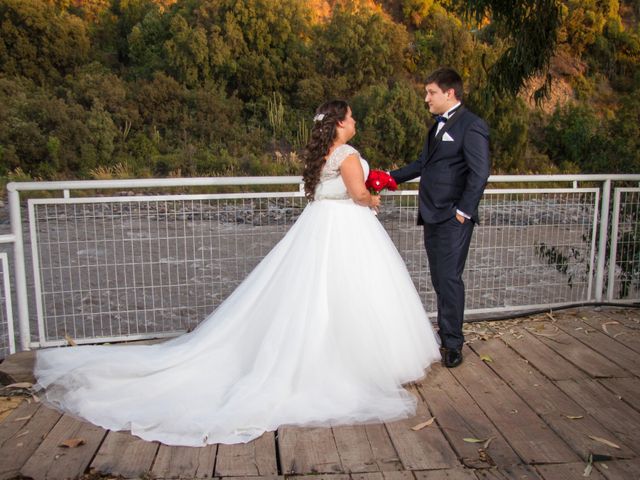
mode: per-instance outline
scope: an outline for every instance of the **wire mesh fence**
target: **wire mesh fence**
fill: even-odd
[[[10,282],[8,255],[3,252],[0,255],[0,346],[0,358],[4,358],[10,354],[15,353],[16,349],[14,331]]]
[[[28,201],[38,328],[31,340],[42,345],[64,343],[67,336],[79,342],[168,335],[193,328],[223,301],[282,237],[304,209],[307,200],[298,192],[285,193],[190,195],[89,198],[40,199]],[[542,305],[588,301],[593,277],[598,189],[487,190],[480,208],[481,221],[475,232],[465,274],[467,289],[467,312],[472,315]],[[421,227],[416,226],[416,191],[406,191],[386,196],[379,217],[403,257],[428,312],[435,312],[435,296],[431,287]]]
[[[485,193],[479,209],[480,222],[474,232],[464,275],[466,290],[466,312],[470,315],[567,303],[587,302],[592,288],[599,190],[595,189],[536,189],[532,190],[490,190]],[[403,198],[398,202],[404,202],[406,207],[383,218],[383,222],[405,260],[427,310],[433,313],[436,309],[436,298],[429,279],[429,270],[424,247],[422,227],[416,228],[416,197]]]
[[[640,296],[640,188],[616,188],[614,196],[612,229],[611,236],[611,255],[609,261],[607,300],[618,300],[637,301]]]
[[[226,298],[286,232],[307,203],[301,195],[263,194],[251,198],[227,196],[138,197],[119,199],[67,199],[31,201],[30,210],[35,283],[38,299],[39,338],[51,341],[64,339],[67,334],[76,340],[169,334],[191,329]]]

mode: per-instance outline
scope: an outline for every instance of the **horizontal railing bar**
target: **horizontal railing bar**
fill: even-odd
[[[164,201],[168,202],[180,200],[194,201],[207,200],[225,200],[258,199],[299,198],[304,197],[304,194],[297,191],[289,192],[266,192],[244,193],[197,194],[155,195],[142,195],[119,197],[87,197],[30,199],[29,202],[39,205],[62,204],[127,203],[162,202]]]
[[[200,186],[238,186],[261,185],[289,185],[302,183],[302,176],[248,176],[246,177],[201,177],[179,178],[143,179],[47,181],[33,182],[9,182],[6,187],[8,191],[66,190],[134,188]],[[576,175],[560,174],[558,175],[492,175],[489,179],[489,183],[519,183],[542,182],[564,182],[587,181],[600,182],[608,180],[615,181],[640,181],[640,174],[584,174]],[[412,183],[418,182],[416,178]]]
[[[179,178],[143,179],[109,180],[81,180],[59,181],[23,182],[11,182],[6,185],[7,191],[65,190],[106,189],[128,188],[133,189],[156,187],[217,186],[277,185],[300,184],[302,177],[298,176],[279,176],[263,177],[201,177]]]
[[[15,235],[13,234],[2,234],[4,235],[0,235],[0,243],[11,243],[15,242]]]

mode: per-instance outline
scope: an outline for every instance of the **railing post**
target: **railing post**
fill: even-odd
[[[611,189],[611,179],[604,180],[601,201],[601,216],[598,249],[598,255],[596,271],[595,295],[595,299],[598,303],[602,301],[604,280],[606,252],[606,247],[608,230],[609,216],[609,205]]]
[[[620,208],[620,190],[614,188],[614,199],[612,212],[613,214],[612,222],[611,239],[607,288],[606,301],[612,301],[614,293],[615,273],[617,250],[617,244],[620,215],[619,216]]]
[[[20,342],[21,350],[29,350],[31,341],[29,320],[26,275],[20,204],[20,197],[18,192],[13,184],[9,183],[7,187],[10,212],[11,229],[15,239],[14,244],[14,270],[16,285],[15,284],[18,315],[18,324],[20,335]]]

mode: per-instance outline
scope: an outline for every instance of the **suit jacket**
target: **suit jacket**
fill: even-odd
[[[489,131],[487,124],[478,116],[461,106],[435,136],[437,124],[432,125],[419,158],[415,161],[390,173],[398,184],[420,176],[419,193],[419,209],[418,224],[429,223],[439,223],[454,217],[457,209],[472,217],[474,222],[478,222],[478,206],[490,174]],[[443,140],[445,133],[448,140]]]

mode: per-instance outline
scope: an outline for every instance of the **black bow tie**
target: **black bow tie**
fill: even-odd
[[[441,123],[446,123],[448,119],[450,119],[452,115],[458,111],[460,107],[459,105],[458,107],[454,109],[448,113],[448,117],[446,117],[442,115],[435,115],[434,118],[436,122],[436,123],[443,122]]]

